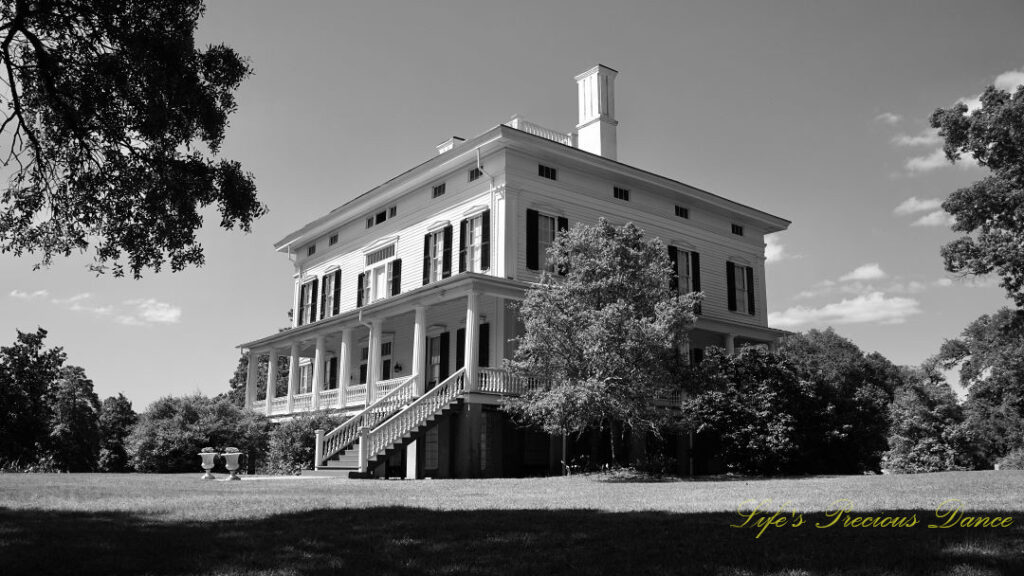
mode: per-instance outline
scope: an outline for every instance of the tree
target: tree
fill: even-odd
[[[897,390],[890,411],[891,426],[888,441],[890,449],[884,455],[885,466],[889,471],[912,473],[965,469],[966,463],[968,438],[964,425],[964,415],[955,395],[934,362],[927,362],[920,369],[907,370],[904,379],[905,383]]]
[[[552,269],[565,272],[557,278],[545,272],[539,284],[527,291],[519,311],[526,328],[509,368],[520,376],[550,380],[552,387],[509,400],[505,408],[519,419],[558,434],[582,433],[585,429],[623,424],[637,431],[658,431],[665,413],[654,406],[653,399],[677,394],[681,387],[678,369],[682,363],[678,351],[694,321],[693,308],[700,298],[694,295],[675,295],[669,286],[671,270],[666,249],[658,240],[647,240],[641,230],[631,223],[616,228],[602,218],[596,226],[579,225],[559,235],[548,252]]]
[[[240,408],[244,408],[247,382],[249,360],[247,354],[241,354],[236,369],[229,382],[229,392],[217,396],[226,398]],[[278,356],[278,368],[276,380],[275,397],[281,397],[287,394],[289,375],[289,358],[285,356]],[[267,387],[267,376],[269,361],[269,356],[259,356],[257,370],[257,394],[266,393]]]
[[[315,413],[303,414],[277,425],[269,434],[267,458],[265,470],[276,474],[296,474],[313,467],[315,455],[315,433],[317,429],[331,430],[343,422],[344,418],[331,417],[326,411],[320,411]]]
[[[815,330],[786,337],[780,343],[779,352],[793,364],[800,378],[808,384],[813,400],[808,412],[800,415],[801,458],[806,471],[817,473],[855,473],[879,469],[882,453],[888,448],[889,408],[895,390],[902,381],[898,368],[878,353],[865,356],[858,346],[829,329],[823,331]]]
[[[979,465],[990,466],[1015,449],[1024,449],[1024,320],[1024,312],[1003,308],[994,314],[981,316],[965,328],[959,338],[945,341],[938,357],[946,369],[959,366],[960,383],[968,390],[968,398],[964,406],[967,428],[971,433]]]
[[[122,275],[127,267],[136,278],[147,268],[157,272],[168,260],[173,271],[204,263],[203,250],[195,235],[204,220],[200,210],[216,204],[222,228],[249,230],[253,220],[267,211],[257,200],[253,179],[237,162],[215,158],[224,139],[228,116],[236,107],[233,92],[252,70],[236,52],[221,44],[197,50],[193,34],[205,9],[203,1],[147,2],[131,0],[52,0],[43,2],[0,0],[0,70],[5,86],[1,93],[0,134],[9,149],[0,153],[0,162],[14,171],[0,201],[0,251],[41,254],[41,265],[49,264],[53,257],[94,248],[94,270]]]
[[[796,461],[800,446],[799,424],[810,398],[793,367],[783,357],[755,347],[744,347],[737,355],[729,356],[718,348],[709,348],[703,361],[691,370],[689,381],[690,393],[683,403],[683,416],[691,422],[697,433],[711,433],[717,438],[721,456],[728,470],[744,473],[769,474],[791,471],[798,465]]]
[[[28,465],[36,463],[40,455],[40,450],[47,446],[51,419],[51,410],[48,400],[48,394],[51,384],[58,378],[66,356],[61,348],[45,349],[43,345],[48,332],[40,327],[35,333],[24,333],[18,330],[16,341],[12,346],[0,347],[0,462]]]
[[[140,416],[128,439],[128,452],[134,468],[141,472],[184,472],[196,470],[198,463],[197,455],[202,448],[208,446],[222,449],[228,446],[237,447],[252,457],[265,453],[269,424],[265,417],[253,411],[241,409],[225,399],[212,399],[199,394],[185,397],[164,397],[154,402]]]
[[[53,467],[59,470],[71,472],[88,472],[96,469],[100,446],[98,422],[100,409],[99,400],[93,389],[93,382],[86,377],[84,369],[76,366],[66,366],[61,369],[59,376],[51,386],[48,395],[50,408],[49,436],[47,445],[46,456]]]
[[[110,396],[102,402],[98,424],[100,440],[100,448],[98,466],[101,471],[108,472],[123,472],[130,469],[127,451],[127,441],[131,431],[138,419],[138,415],[134,412],[131,402],[120,392],[117,397]]]
[[[931,126],[945,139],[944,150],[947,157],[954,162],[969,154],[992,173],[977,182],[953,192],[943,203],[943,209],[955,218],[953,230],[965,234],[945,245],[941,253],[949,272],[980,275],[995,273],[1001,278],[1001,285],[1019,308],[1024,308],[1024,226],[1024,136],[1024,86],[1019,86],[1013,95],[991,86],[980,96],[981,107],[969,114],[967,106],[961,102],[950,108],[935,110],[930,119]]]

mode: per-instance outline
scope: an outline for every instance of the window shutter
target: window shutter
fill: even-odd
[[[746,277],[747,299],[747,305],[749,314],[755,314],[755,295],[754,286],[753,267],[746,267]]]
[[[695,252],[690,252],[691,266],[691,274],[692,292],[701,292],[700,260],[699,253]],[[697,314],[701,314],[702,305],[698,304],[693,311]]]
[[[478,365],[481,367],[489,367],[489,323],[484,323],[479,325],[479,332]]]
[[[324,278],[320,281],[322,288],[320,296],[319,313],[319,319],[323,319],[326,313],[327,295],[326,277],[322,277]]]
[[[332,357],[328,362],[328,389],[334,389],[338,387],[338,357]]]
[[[669,285],[670,289],[678,294],[680,287],[679,287],[678,264],[678,249],[674,246],[669,245],[668,248],[668,254],[672,269],[670,276]]]
[[[364,296],[365,273],[359,273],[357,281],[357,307],[362,307],[364,304],[363,300]]]
[[[311,283],[311,290],[312,290],[310,302],[310,312],[309,317],[311,323],[317,320],[317,315],[318,287],[318,279],[315,278]]]
[[[481,235],[482,239],[481,244],[481,270],[484,271],[489,270],[490,258],[490,220],[491,212],[489,209],[484,211],[481,217],[482,228]]]
[[[568,219],[564,217],[557,217],[557,229],[559,233],[569,230]]]
[[[692,349],[693,360],[693,364],[695,365],[699,364],[703,361],[704,357],[704,349],[699,348]]]
[[[539,270],[539,260],[538,256],[539,246],[539,235],[538,212],[534,210],[527,210],[526,239],[526,265],[529,270]]]
[[[727,290],[728,310],[733,311],[737,310],[737,305],[735,291],[735,265],[731,262],[727,262]]]
[[[456,333],[456,352],[455,350],[456,358],[456,370],[464,367],[465,363],[465,328],[459,328]]]
[[[430,282],[431,272],[430,268],[431,266],[431,238],[432,234],[426,234],[424,238],[423,267],[422,278],[424,286]]]
[[[297,321],[297,326],[302,326],[305,322],[305,300],[308,288],[308,285],[304,284],[300,286],[299,303],[297,313],[298,314]]]
[[[467,268],[467,247],[468,249],[467,237],[468,219],[464,219],[460,221],[460,239],[459,262],[459,273],[465,272]]]
[[[439,368],[440,372],[440,381],[446,379],[449,375],[450,336],[450,333],[445,332],[440,335],[440,364]]]
[[[442,269],[442,278],[446,278],[451,275],[452,257],[452,245],[453,227],[449,225],[450,226],[445,227],[443,233],[444,245]]]
[[[340,311],[341,280],[341,270],[334,271],[333,305],[332,315],[338,315]]]
[[[391,264],[392,275],[391,282],[391,295],[394,296],[401,293],[401,275],[402,263],[401,259],[395,259]]]

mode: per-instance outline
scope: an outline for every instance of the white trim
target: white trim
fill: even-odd
[[[484,212],[490,209],[490,207],[486,205],[475,205],[470,208],[463,213],[463,218],[466,219],[475,217],[480,215]]]
[[[399,239],[399,235],[396,234],[391,236],[380,238],[368,245],[364,246],[361,250],[364,254],[380,248],[392,243],[397,243]]]
[[[451,226],[451,222],[448,220],[439,220],[431,224],[426,230],[429,233],[434,233],[439,231],[443,231],[444,228]]]

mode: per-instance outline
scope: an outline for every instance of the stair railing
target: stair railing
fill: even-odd
[[[335,455],[346,449],[359,438],[359,429],[365,427],[373,427],[412,401],[415,395],[416,388],[415,384],[417,376],[414,374],[405,379],[405,381],[394,387],[392,391],[375,401],[334,429],[324,434],[320,452],[322,459],[315,464],[318,466]]]

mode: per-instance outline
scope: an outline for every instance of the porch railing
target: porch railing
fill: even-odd
[[[516,116],[504,124],[516,129],[522,131],[569,146],[574,146],[572,134],[568,134],[549,129]]]
[[[375,398],[382,398],[396,388],[408,380],[410,376],[406,376],[377,382],[375,386]]]
[[[329,390],[322,390],[319,394],[319,409],[332,408],[336,408],[339,396],[339,389],[331,389]]]
[[[392,390],[343,423],[323,436],[320,460],[315,464],[318,466],[335,455],[346,449],[358,439],[359,429],[363,427],[373,427],[410,403],[415,396],[416,386],[416,375],[401,378],[397,384],[390,386]]]
[[[478,371],[479,391],[507,395],[520,395],[532,390],[543,388],[548,385],[548,381],[542,379],[515,377],[503,369],[493,368],[480,368]]]
[[[304,393],[302,394],[297,394],[293,396],[293,412],[306,412],[312,410],[312,393]]]
[[[366,400],[366,394],[367,384],[362,384],[348,387],[346,397],[346,406],[356,406],[365,404]]]

